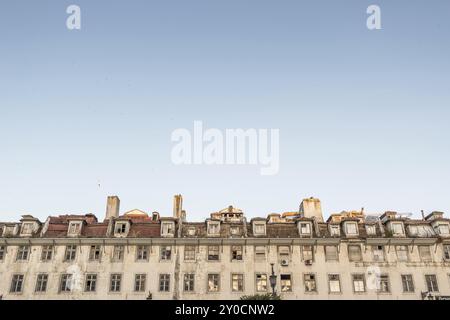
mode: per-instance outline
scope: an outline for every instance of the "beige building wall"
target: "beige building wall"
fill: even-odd
[[[244,295],[256,294],[256,273],[272,274],[270,263],[274,263],[274,270],[278,278],[276,289],[280,294],[280,274],[291,274],[292,292],[281,293],[283,299],[421,299],[421,292],[427,292],[425,274],[436,274],[440,295],[450,296],[450,262],[443,261],[443,244],[431,245],[433,262],[422,262],[416,246],[409,246],[409,262],[397,262],[395,246],[385,246],[385,262],[373,262],[371,246],[362,241],[354,242],[361,245],[363,262],[349,262],[347,244],[346,240],[340,242],[339,262],[325,261],[324,246],[318,244],[315,248],[314,261],[310,267],[302,260],[301,243],[292,245],[288,266],[281,266],[277,246],[291,244],[293,239],[264,239],[277,244],[266,245],[266,259],[262,261],[255,261],[254,249],[256,243],[235,241],[236,244],[243,244],[243,261],[232,261],[230,243],[220,245],[220,261],[207,261],[207,244],[197,245],[196,262],[184,262],[184,242],[179,238],[177,244],[172,240],[163,240],[165,245],[173,245],[171,261],[160,261],[160,244],[155,240],[140,243],[148,245],[150,254],[148,261],[136,261],[136,243],[128,241],[123,262],[112,262],[113,244],[102,243],[103,240],[83,239],[82,245],[73,240],[78,245],[76,259],[73,263],[64,262],[65,244],[56,244],[53,259],[49,262],[41,262],[41,246],[33,243],[28,261],[16,261],[17,245],[9,244],[4,259],[0,263],[0,293],[4,299],[145,299],[151,293],[153,299],[238,299]],[[379,293],[374,289],[370,289],[368,272],[378,272],[389,275],[390,293]],[[59,287],[62,273],[73,273],[80,278],[80,287],[69,293],[59,293]],[[365,274],[366,282],[366,293],[354,293],[351,276],[356,273]],[[244,292],[231,292],[231,273],[244,274]],[[13,274],[24,274],[24,287],[22,293],[10,293],[10,287]],[[303,277],[305,273],[312,273],[316,275],[317,292],[305,293]],[[220,290],[213,293],[207,291],[208,273],[220,273]],[[49,277],[47,291],[43,293],[35,293],[36,278],[39,273],[47,273]],[[329,293],[328,282],[328,274],[340,274],[341,293]],[[415,288],[415,293],[403,293],[401,274],[412,274]],[[97,274],[96,292],[84,292],[85,276],[88,272]],[[195,273],[195,292],[183,292],[183,278],[186,273]],[[114,273],[122,274],[121,292],[109,292],[110,275]],[[99,262],[89,260],[90,243],[102,244],[102,256]],[[134,292],[134,274],[146,274],[146,288],[144,292]],[[159,292],[159,274],[170,274],[170,292]],[[218,244],[226,240],[215,239]],[[271,291],[268,279],[267,292]],[[23,243],[29,240],[17,240]]]

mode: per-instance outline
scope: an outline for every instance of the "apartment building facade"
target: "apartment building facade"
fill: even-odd
[[[242,211],[231,206],[215,213],[203,222],[188,222],[182,206],[182,196],[177,194],[174,199],[173,217],[162,217],[156,212],[149,214],[136,209],[119,215],[120,200],[116,196],[108,197],[105,219],[101,222],[92,214],[49,217],[43,222],[31,216],[25,216],[17,223],[0,223],[0,298],[6,299],[239,299],[244,295],[265,294],[274,290],[284,299],[447,299],[450,295],[450,220],[445,218],[441,212],[433,212],[421,219],[411,219],[394,212],[386,212],[378,217],[366,216],[363,211],[333,214],[324,222],[320,201],[313,198],[303,200],[298,211],[247,220]]]

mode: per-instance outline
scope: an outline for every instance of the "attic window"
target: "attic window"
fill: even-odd
[[[193,227],[189,227],[187,232],[189,236],[195,236],[196,232],[196,229]]]
[[[346,234],[349,235],[358,235],[358,231],[357,224],[356,222],[348,222],[345,224],[346,230]]]
[[[439,224],[435,227],[436,234],[437,232],[439,235],[443,235],[448,236],[450,233],[450,229],[448,224],[441,224],[443,223]]]
[[[395,236],[400,236],[404,235],[403,228],[403,227],[402,223],[392,223],[391,228],[392,234]]]
[[[340,236],[340,229],[339,225],[330,225],[330,232],[331,236]]]
[[[23,223],[22,225],[21,234],[27,235],[31,235],[32,233],[33,227],[33,223],[27,222],[29,223]]]
[[[303,235],[311,235],[311,228],[310,223],[300,223],[300,234]]]
[[[266,226],[264,222],[263,223],[259,222],[261,223],[254,223],[253,227],[253,231],[255,235],[265,235],[266,233]]]
[[[230,231],[231,235],[238,235],[239,233],[239,227],[236,227],[234,226],[230,228]]]
[[[365,226],[367,235],[376,235],[376,229],[375,225],[367,225]]]
[[[208,235],[219,235],[220,233],[220,223],[217,221],[209,221],[207,227],[207,231]]]
[[[127,222],[117,222],[115,226],[115,233],[121,235],[126,233],[127,226]]]
[[[81,221],[77,221],[75,222],[70,222],[69,225],[68,234],[71,235],[76,235],[80,234],[81,228]]]
[[[173,236],[175,232],[175,229],[174,222],[163,222],[161,226],[161,235],[166,236]]]

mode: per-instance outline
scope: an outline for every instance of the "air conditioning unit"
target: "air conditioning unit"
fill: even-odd
[[[288,260],[284,259],[282,259],[281,262],[281,266],[288,266],[289,264]]]
[[[310,266],[314,263],[313,262],[312,260],[305,260],[305,265]]]

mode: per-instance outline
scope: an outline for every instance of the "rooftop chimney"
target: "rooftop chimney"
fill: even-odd
[[[299,212],[301,214],[305,217],[308,218],[316,218],[316,221],[321,222],[323,222],[323,218],[321,204],[320,200],[312,197],[303,200],[300,205]]]
[[[182,201],[183,203],[182,195],[179,194],[174,196],[173,207],[173,217],[178,219],[183,218],[182,209]]]
[[[120,203],[120,199],[116,196],[108,196],[107,200],[106,215],[105,220],[113,218],[117,218],[119,215]]]

